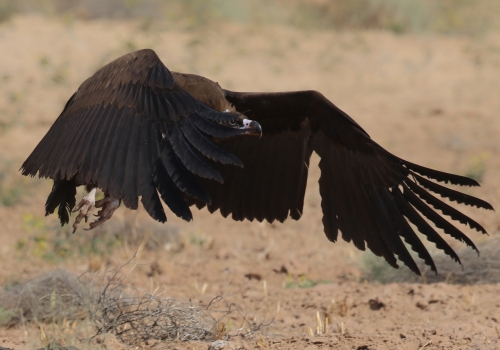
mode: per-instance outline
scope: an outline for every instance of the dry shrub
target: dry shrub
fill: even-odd
[[[438,271],[437,275],[427,266],[422,263],[418,264],[423,277],[415,275],[407,268],[396,270],[392,268],[387,264],[382,262],[380,258],[373,256],[364,261],[366,275],[363,277],[370,281],[376,281],[384,283],[416,283],[420,282],[429,283],[433,283],[444,282],[458,284],[487,284],[500,282],[500,253],[500,237],[495,237],[476,244],[480,253],[479,257],[477,252],[468,247],[462,249],[457,251],[462,263],[462,267],[445,254],[441,252],[434,254],[434,261],[437,267]]]
[[[232,335],[226,327],[224,318],[234,312],[242,314],[233,304],[228,304],[223,297],[216,297],[206,306],[198,306],[163,296],[157,289],[148,292],[132,286],[128,286],[123,283],[137,264],[132,264],[132,259],[117,269],[93,274],[89,273],[80,277],[66,271],[58,270],[47,273],[26,283],[7,288],[0,293],[0,321],[10,327],[20,323],[34,322],[55,323],[78,319],[89,319],[95,331],[89,340],[101,334],[110,333],[115,335],[117,339],[129,345],[152,345],[164,341],[186,341],[199,340],[212,341],[218,339],[226,339],[233,335],[250,335],[269,324],[253,324],[249,327],[233,329]],[[125,272],[125,267],[130,267],[130,271]],[[243,314],[243,323],[248,323]]]
[[[51,322],[65,319],[70,320],[86,318],[86,313],[82,307],[83,302],[88,299],[88,295],[85,286],[79,281],[78,276],[63,270],[55,270],[40,276],[24,284],[19,284],[6,288],[0,292],[0,307],[4,316],[2,320],[3,325],[13,326],[21,322],[28,321]]]
[[[120,340],[129,345],[139,345],[144,342],[150,345],[156,341],[175,340],[185,341],[196,340],[212,340],[216,338],[215,333],[217,326],[217,320],[210,314],[209,309],[212,305],[205,308],[199,307],[157,294],[157,290],[147,292],[135,287],[124,285],[124,281],[130,272],[121,274],[122,270],[127,264],[114,271],[106,272],[100,276],[94,276],[91,289],[98,287],[99,292],[92,294],[91,300],[88,304],[88,313],[96,329],[96,335],[107,333],[112,333]]]
[[[134,257],[115,271],[106,271],[102,275],[93,277],[91,284],[91,290],[99,290],[98,294],[92,291],[88,311],[89,316],[96,329],[96,335],[107,333],[112,333],[120,340],[129,345],[138,345],[145,344],[152,346],[161,341],[189,341],[198,340],[209,341],[227,339],[233,335],[241,335],[248,336],[254,334],[270,323],[253,324],[248,328],[238,327],[232,335],[227,329],[224,322],[225,317],[235,312],[242,316],[243,324],[248,323],[244,315],[234,304],[230,304],[221,296],[216,296],[207,306],[196,306],[191,303],[182,302],[162,295],[158,290],[145,291],[136,287],[124,285],[124,281],[132,271],[136,264],[131,264]],[[126,266],[133,266],[128,273],[123,272]]]

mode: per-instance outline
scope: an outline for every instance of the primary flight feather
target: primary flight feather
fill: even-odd
[[[398,259],[416,273],[420,273],[403,240],[436,272],[436,267],[429,253],[409,223],[413,223],[426,238],[459,263],[459,257],[428,221],[444,232],[476,249],[472,241],[459,229],[437,212],[480,232],[487,233],[481,225],[435,196],[431,192],[456,202],[487,209],[493,209],[490,204],[478,198],[450,189],[431,180],[465,186],[478,186],[477,182],[466,177],[433,170],[401,159],[382,148],[351,118],[317,91],[305,91],[270,93],[246,93],[223,90],[218,84],[200,76],[170,72],[153,51],[148,49],[130,53],[106,65],[84,82],[67,103],[57,120],[21,167],[23,175],[37,176],[54,179],[54,185],[45,205],[46,216],[57,209],[62,225],[68,223],[71,212],[80,210],[73,226],[75,231],[82,219],[86,220],[93,206],[101,208],[98,220],[89,224],[94,228],[110,218],[122,201],[127,208],[137,209],[139,198],[151,217],[161,222],[167,221],[162,201],[178,216],[186,220],[193,219],[189,206],[206,207],[211,213],[219,210],[224,217],[231,215],[234,220],[283,221],[289,217],[298,220],[302,214],[310,156],[314,150],[319,156],[321,175],[319,182],[324,229],[329,240],[336,241],[340,230],[343,239],[363,250],[367,247],[396,268]],[[89,193],[76,206],[76,186],[85,185]],[[96,203],[95,196],[97,188],[105,192],[105,197]]]

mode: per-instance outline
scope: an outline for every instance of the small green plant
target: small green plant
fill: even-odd
[[[38,62],[40,66],[40,67],[44,68],[44,69],[49,67],[51,64],[50,58],[44,55],[39,58]]]
[[[69,70],[68,72],[67,64],[64,64],[56,68],[51,78],[51,80],[54,84],[58,85],[65,84],[68,80]]]
[[[0,326],[4,326],[5,325],[10,321],[14,314],[15,313],[11,310],[8,310],[1,307],[0,308]]]
[[[371,252],[367,251],[360,255],[361,258],[359,262],[359,266],[362,273],[361,279],[362,279],[372,282],[387,283],[396,282],[400,280],[402,276],[406,276],[408,271],[409,275],[418,280],[419,277],[412,272],[410,270],[405,264],[398,260],[399,270],[395,269],[387,263],[383,257],[377,256]],[[413,251],[410,245],[403,241],[406,248],[413,259],[418,265],[420,269],[425,268],[422,260],[418,256],[418,254]],[[426,249],[432,254],[437,250],[433,244],[426,243]]]
[[[138,46],[133,40],[126,40],[123,45],[125,50],[128,52],[130,52],[138,50],[139,47]]]
[[[482,182],[483,179],[486,171],[486,162],[490,156],[486,153],[481,154],[481,155],[473,157],[470,162],[469,166],[464,175],[477,181],[478,182]]]
[[[12,91],[8,93],[8,99],[10,103],[15,104],[22,101],[24,98],[24,96],[22,92],[14,91]]]
[[[306,277],[306,275],[301,275],[298,279],[294,279],[291,275],[288,275],[287,280],[288,281],[284,284],[286,289],[297,288],[310,288],[320,284],[332,284],[333,282],[329,280],[312,280]]]
[[[194,232],[189,234],[189,243],[192,245],[202,247],[208,246],[213,240],[213,238],[204,234],[199,230],[197,230]]]
[[[18,203],[20,201],[21,197],[22,191],[20,188],[14,187],[1,187],[0,190],[0,204],[3,206],[7,207],[11,207]]]
[[[378,282],[383,283],[391,279],[391,278],[397,270],[396,270],[386,262],[384,258],[377,256],[371,252],[364,252],[361,256],[361,268],[364,273],[364,277],[370,281],[374,281]]]

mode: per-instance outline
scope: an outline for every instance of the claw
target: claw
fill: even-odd
[[[82,219],[84,218],[86,223],[88,221],[88,217],[90,213],[90,210],[94,207],[95,203],[95,196],[97,188],[92,188],[87,195],[88,196],[84,196],[73,212],[80,210],[80,212],[78,216],[77,216],[73,225],[73,233],[75,233]]]
[[[110,197],[106,197],[94,203],[96,208],[103,208],[95,216],[100,218],[93,222],[89,223],[90,228],[87,230],[91,230],[100,225],[111,218],[115,211],[121,204],[121,200]]]

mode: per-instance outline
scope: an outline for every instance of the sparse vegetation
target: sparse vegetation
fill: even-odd
[[[136,247],[141,243],[144,250],[162,249],[175,250],[174,246],[167,249],[169,244],[175,246],[178,240],[178,229],[172,226],[155,223],[142,223],[133,228],[126,222],[113,221],[107,225],[94,230],[89,233],[82,231],[72,234],[72,227],[67,225],[62,228],[56,218],[49,219],[26,212],[22,217],[23,228],[28,233],[28,237],[22,237],[17,241],[16,248],[22,255],[29,254],[50,262],[59,262],[69,259],[85,259],[90,256],[99,257],[106,257],[111,255],[115,249],[126,247]]]
[[[398,34],[409,32],[432,32],[452,34],[480,34],[492,28],[498,28],[500,4],[493,0],[423,0],[415,0],[399,1],[395,0],[313,1],[292,0],[288,1],[242,0],[192,0],[188,1],[176,0],[165,2],[158,0],[110,1],[94,7],[91,2],[76,0],[70,2],[63,0],[48,0],[41,2],[34,0],[18,0],[14,6],[12,1],[4,0],[0,2],[0,21],[8,19],[16,12],[33,11],[51,16],[60,14],[66,22],[70,23],[76,18],[88,19],[103,18],[123,19],[138,18],[144,20],[140,26],[141,30],[149,30],[155,20],[166,21],[170,24],[180,25],[189,29],[206,27],[217,21],[230,21],[258,25],[264,23],[282,24],[307,29],[335,30],[354,29],[377,29],[388,30]]]
[[[125,281],[137,264],[132,263],[134,257],[117,269],[100,273],[92,272],[80,277],[63,270],[58,270],[44,274],[26,283],[19,283],[0,291],[0,325],[11,326],[33,322],[37,323],[41,331],[41,340],[49,345],[51,341],[62,341],[61,334],[74,333],[76,328],[84,326],[71,321],[89,322],[96,331],[86,339],[91,340],[100,334],[112,334],[127,345],[157,344],[167,341],[179,341],[227,339],[231,334],[231,320],[223,320],[229,315],[238,311],[236,306],[225,303],[224,298],[219,296],[214,299],[206,306],[201,306],[179,301],[162,295],[157,288],[148,292],[133,286],[124,285]],[[57,325],[57,330],[50,333],[60,333],[57,338],[47,336],[45,329],[51,328],[43,324]],[[264,324],[255,324],[244,332],[247,336],[261,329]],[[123,270],[130,267],[130,271]]]
[[[0,206],[11,207],[21,202],[24,197],[31,191],[34,184],[30,179],[24,178],[18,174],[9,170],[13,167],[13,161],[5,161],[0,162]]]

